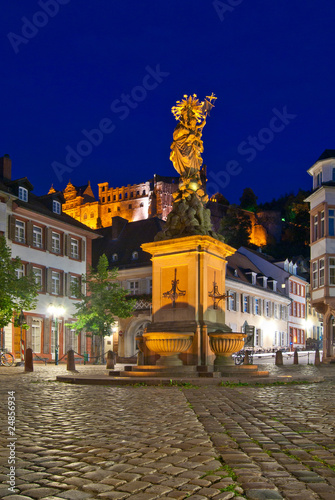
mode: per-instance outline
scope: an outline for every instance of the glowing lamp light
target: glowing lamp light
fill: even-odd
[[[51,303],[48,307],[48,313],[55,317],[59,317],[65,314],[65,308],[62,306],[56,306],[52,304]]]
[[[198,188],[198,183],[196,182],[190,182],[189,184],[189,188],[196,192]]]

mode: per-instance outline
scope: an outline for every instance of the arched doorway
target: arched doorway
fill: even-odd
[[[124,349],[125,357],[131,357],[135,355],[138,351],[138,347],[136,342],[135,337],[139,335],[142,335],[147,325],[151,323],[151,318],[148,316],[144,316],[140,318],[134,318],[128,326],[124,336]]]

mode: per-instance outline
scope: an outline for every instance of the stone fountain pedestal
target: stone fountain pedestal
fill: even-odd
[[[185,366],[213,366],[215,355],[211,352],[208,332],[217,330],[229,332],[229,328],[225,325],[225,299],[213,299],[213,291],[214,287],[224,295],[226,258],[234,253],[235,249],[208,235],[193,235],[143,244],[142,249],[151,254],[153,270],[152,322],[143,336],[149,349],[161,356],[156,365]]]

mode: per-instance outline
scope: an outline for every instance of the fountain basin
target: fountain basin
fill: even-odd
[[[158,354],[162,357],[157,362],[158,365],[171,366],[179,366],[184,365],[178,356],[179,354],[188,350],[192,345],[194,333],[188,333],[182,334],[170,332],[150,332],[143,334],[143,337],[149,350]]]
[[[225,367],[230,365],[234,365],[234,361],[231,355],[243,349],[244,343],[244,339],[248,336],[244,333],[224,332],[213,332],[208,334],[210,347],[216,356],[214,363],[214,368],[219,371],[221,367]]]

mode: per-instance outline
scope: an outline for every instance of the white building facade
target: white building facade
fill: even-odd
[[[99,237],[93,231],[61,212],[61,193],[52,192],[46,196],[38,197],[32,194],[32,186],[26,178],[15,181],[8,179],[10,175],[10,159],[5,157],[6,168],[0,188],[0,230],[5,237],[13,258],[17,257],[21,259],[22,265],[17,271],[18,276],[34,273],[39,289],[37,305],[34,310],[22,311],[25,318],[24,323],[29,326],[26,330],[9,323],[5,329],[2,346],[14,354],[17,361],[22,358],[21,333],[26,347],[32,348],[35,358],[50,361],[55,359],[56,351],[60,360],[70,348],[83,355],[90,346],[84,334],[76,335],[68,324],[75,320],[75,304],[78,299],[73,295],[72,284],[81,284],[82,275],[87,273],[88,267],[91,263],[92,247],[92,239]],[[49,306],[53,306],[53,313]]]

